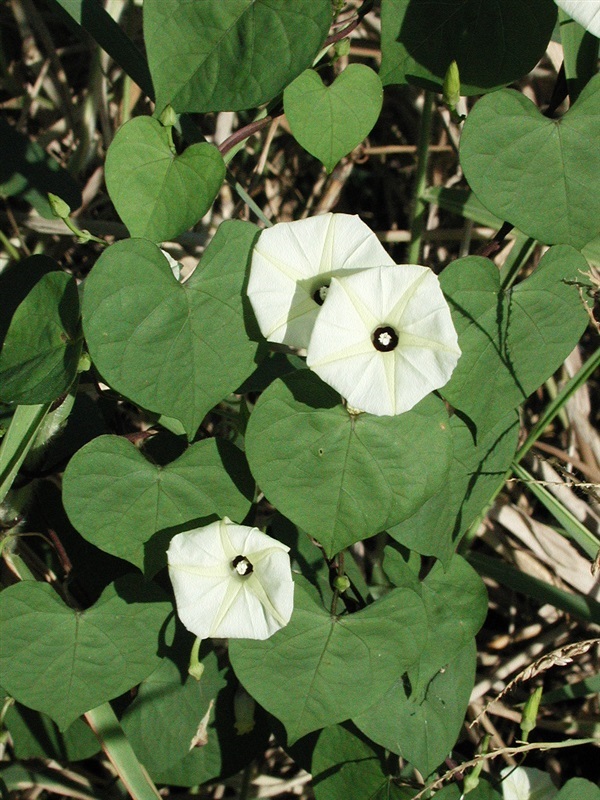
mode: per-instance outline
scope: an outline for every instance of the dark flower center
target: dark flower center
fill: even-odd
[[[312,294],[312,298],[317,305],[322,306],[326,297],[330,285],[326,284],[317,288]]]
[[[399,340],[398,334],[392,326],[386,325],[377,328],[372,335],[372,341],[374,348],[381,352],[388,352],[393,350],[397,347]]]
[[[238,555],[233,559],[232,564],[233,569],[241,576],[245,576],[250,575],[253,571],[253,566],[246,556]]]

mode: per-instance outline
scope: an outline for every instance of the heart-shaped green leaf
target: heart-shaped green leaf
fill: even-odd
[[[381,111],[383,92],[381,81],[374,71],[362,64],[351,64],[339,75],[329,87],[324,85],[318,73],[311,69],[305,71],[284,90],[284,110],[292,132],[297,141],[312,155],[319,159],[330,173],[341,158],[360,144],[373,128]]]
[[[532,275],[507,292],[502,293],[498,270],[489,259],[473,256],[454,261],[440,276],[441,285],[449,302],[462,351],[462,355],[450,381],[441,391],[451,404],[465,413],[476,423],[479,435],[493,427],[506,413],[524,400],[544,382],[557,369],[574,347],[589,321],[576,284],[585,280],[580,272],[587,270],[587,263],[581,254],[569,246],[557,246],[548,250]]]
[[[388,529],[388,533],[398,542],[411,550],[426,555],[432,555],[447,564],[453,553],[459,540],[504,480],[517,448],[519,429],[519,420],[515,411],[511,411],[492,428],[485,431],[474,440],[473,435],[467,424],[455,413],[448,422],[453,436],[453,461],[446,481],[440,491],[423,504],[413,516]]]
[[[158,242],[175,237],[197,223],[210,207],[218,193],[225,176],[225,164],[219,151],[214,145],[202,142],[191,145],[177,156],[170,148],[168,129],[152,117],[136,117],[119,129],[107,152],[105,170],[107,189],[117,211],[133,237],[144,237]]]
[[[63,730],[83,713],[123,693],[141,681],[158,666],[159,631],[172,607],[158,588],[136,576],[128,575],[111,584],[92,608],[82,612],[69,608],[49,585],[26,581],[11,586],[0,593],[0,623],[3,633],[3,644],[0,654],[0,664],[4,688],[21,703],[49,715]]]
[[[8,329],[0,355],[0,397],[1,401],[34,405],[53,401],[68,390],[76,375],[82,344],[79,320],[79,302],[76,281],[64,272],[53,271],[41,277],[15,311]]]
[[[583,90],[578,99],[562,118],[556,120],[545,117],[529,99],[514,90],[504,90],[481,98],[467,118],[461,139],[460,160],[469,184],[481,202],[495,215],[511,223],[530,236],[548,244],[571,244],[579,250],[600,233],[600,76],[596,75]]]
[[[250,0],[186,2],[179,0],[144,0],[144,36],[159,112],[169,103],[178,111],[201,112],[253,108],[272,99],[303,70],[309,67],[326,37],[332,18],[331,0]]]
[[[99,371],[111,386],[145,408],[180,420],[191,439],[210,409],[243,382],[253,370],[256,346],[247,336],[243,307],[246,299],[243,289],[248,261],[258,230],[253,224],[229,220],[221,225],[195,271],[183,285],[176,280],[166,259],[157,246],[144,239],[118,241],[103,253],[86,281],[83,303],[83,326],[90,353]]]
[[[424,608],[418,595],[412,589],[397,589],[361,611],[350,615],[335,617],[320,604],[314,589],[304,581],[297,581],[295,589],[294,610],[290,623],[269,639],[263,641],[235,640],[230,641],[230,656],[236,675],[256,700],[285,724],[289,743],[312,731],[357,715],[378,700],[387,690],[418,657],[424,641]]]
[[[484,583],[472,566],[462,557],[455,555],[446,569],[438,561],[420,585],[420,594],[425,606],[426,616],[427,641],[417,663],[410,668],[411,688],[415,698],[424,696],[432,677],[477,634],[487,616],[488,598]],[[392,548],[385,548],[384,570],[396,586],[407,585],[403,572],[398,568],[404,566],[404,561],[398,552]],[[408,585],[414,586],[411,580]]]
[[[339,395],[306,369],[275,381],[260,397],[248,423],[246,441],[247,454],[252,473],[269,500],[286,516],[318,540],[329,556],[410,516],[441,487],[447,475],[453,449],[446,408],[439,399],[430,394],[409,412],[395,416],[380,417],[367,414],[351,415],[339,401]]]
[[[376,747],[362,735],[351,724],[331,726],[322,731],[314,748],[310,770],[313,776],[314,793],[316,800],[332,800],[332,798],[364,798],[370,800],[409,800],[405,788],[397,785],[388,773],[385,755],[381,748]]]
[[[187,755],[201,720],[209,709],[209,704],[216,701],[218,693],[225,685],[224,675],[219,673],[216,655],[211,651],[202,660],[204,670],[200,682],[188,675],[182,682],[182,671],[178,665],[168,658],[163,659],[159,667],[141,683],[134,701],[128,708],[122,720],[124,730],[139,759],[152,774],[173,766]],[[209,736],[207,724],[207,738],[217,744],[217,736]],[[214,712],[208,715],[207,722],[213,725]],[[146,736],[149,729],[155,731],[152,737]]]
[[[557,8],[545,0],[462,0],[382,0],[382,61],[380,73],[384,85],[414,83],[440,92],[447,68],[454,59],[458,63],[462,95],[480,94],[518,79],[530,71],[544,54],[556,21]]]
[[[157,669],[141,683],[135,699],[127,709],[121,721],[126,735],[138,757],[153,779],[159,783],[190,786],[238,772],[256,755],[261,745],[266,746],[270,732],[264,722],[265,713],[257,709],[257,722],[263,717],[263,725],[255,727],[251,736],[238,734],[235,728],[234,697],[238,682],[227,664],[219,668],[217,657],[212,650],[200,657],[204,668],[200,682],[189,675],[184,678],[187,667],[166,657]],[[205,721],[205,741],[193,747],[192,742],[202,721]],[[153,730],[153,736],[148,736],[148,730]]]
[[[431,679],[424,695],[417,697],[408,689],[409,681],[399,679],[379,702],[362,715],[353,718],[353,722],[370,738],[387,749],[404,757],[425,775],[429,775],[443,760],[456,742],[462,726],[474,683],[477,652],[475,642],[473,638],[456,653],[446,659],[444,666]]]
[[[175,527],[188,523],[190,528],[227,516],[241,521],[250,509],[254,487],[242,453],[232,444],[224,440],[208,439],[192,445],[177,459],[163,468],[151,463],[128,440],[113,436],[100,436],[78,451],[69,463],[63,477],[63,503],[70,520],[85,539],[103,550],[133,563],[148,574],[153,574],[166,563],[165,551]]]
[[[471,566],[459,556],[454,556],[446,572],[438,562],[420,585],[420,593],[425,606],[427,639],[418,661],[408,671],[408,680],[399,679],[380,701],[353,720],[363,732],[379,744],[397,753],[401,753],[425,774],[429,774],[442,760],[457,738],[473,685],[476,656],[474,637],[484,622],[487,612],[487,593],[482,580]],[[397,551],[388,547],[385,552],[384,569],[395,585],[415,585],[413,580],[406,581],[406,565]]]

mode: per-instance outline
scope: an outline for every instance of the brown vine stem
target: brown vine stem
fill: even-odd
[[[357,28],[361,21],[361,17],[356,17],[348,26],[337,32],[328,37],[325,41],[323,47],[327,47],[348,36],[348,34]]]
[[[511,223],[504,222],[500,229],[493,238],[493,239],[478,251],[477,255],[491,259],[500,250],[504,243],[506,237],[514,227]]]
[[[346,37],[351,32],[356,29],[366,15],[372,8],[374,4],[373,0],[365,0],[361,7],[357,12],[357,17],[344,28],[328,37],[325,41],[323,46],[327,47]]]
[[[507,755],[512,756],[535,750],[543,751],[583,745],[588,744],[595,744],[600,746],[600,739],[596,738],[587,738],[583,739],[569,739],[562,742],[542,742],[532,743],[514,747],[503,747],[477,756],[471,760],[460,764],[447,772],[439,778],[427,785],[417,794],[413,798],[413,800],[419,800],[424,797],[429,792],[441,787],[445,783],[458,774],[463,772],[468,768],[476,766],[484,760],[490,760],[502,755]]]
[[[241,128],[232,134],[217,147],[223,157],[234,147],[239,143],[259,132],[270,124],[275,119],[283,114],[278,115],[265,117],[259,120],[256,120]]]

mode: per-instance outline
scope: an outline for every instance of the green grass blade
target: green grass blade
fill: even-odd
[[[57,764],[55,768],[32,763],[27,765],[20,763],[11,763],[2,769],[2,778],[8,791],[16,793],[16,796],[29,795],[29,791],[33,790],[37,793],[42,791],[74,800],[101,800],[106,794],[96,792],[88,780],[79,776],[67,770],[59,769]]]
[[[513,463],[512,468],[514,474],[527,485],[528,489],[532,492],[561,526],[565,535],[577,543],[592,560],[596,558],[600,549],[600,540],[584,525],[556,498],[525,469],[517,463]]]
[[[97,737],[106,755],[109,759],[129,793],[134,800],[162,800],[161,796],[146,771],[137,758],[109,702],[87,712],[84,717]]]
[[[592,598],[569,593],[524,573],[496,558],[486,556],[480,553],[469,552],[467,558],[471,564],[480,574],[485,575],[497,581],[502,585],[521,593],[531,598],[542,605],[548,603],[583,621],[588,622],[600,623],[600,604]]]
[[[543,694],[541,702],[542,705],[548,705],[568,700],[591,696],[600,693],[600,673],[588,678],[584,679],[571,684],[566,684],[562,687]]]
[[[16,407],[9,427],[2,440],[2,444],[0,448],[0,503],[4,500],[15,478],[20,467],[33,443],[50,407],[49,403],[34,405],[20,405]]]
[[[492,214],[481,204],[470,190],[439,187],[428,187],[421,193],[421,199],[427,202],[436,204],[448,211],[471,220],[477,224],[497,229],[501,227],[503,221]]]
[[[52,3],[66,13],[72,22],[85,29],[108,55],[133,79],[149,98],[154,99],[154,91],[152,81],[146,60],[134,44],[105,9],[95,0],[52,0]]]
[[[559,413],[569,399],[591,376],[600,366],[600,348],[583,364],[581,368],[566,384],[546,408],[544,412],[515,456],[515,461],[519,462],[526,455],[548,426]]]

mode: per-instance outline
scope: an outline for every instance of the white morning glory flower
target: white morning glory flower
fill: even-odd
[[[436,276],[429,268],[417,265],[395,265],[375,268],[332,279],[330,288],[315,323],[308,348],[307,365],[345,398],[351,407],[377,415],[395,415],[409,410],[426,395],[447,383],[461,354],[450,312]]]
[[[175,535],[171,540],[167,553],[169,573],[174,590],[178,615],[185,627],[201,639],[208,637],[266,639],[288,623],[292,613],[294,588],[287,546],[254,528],[236,524],[226,518],[201,528]]]
[[[392,264],[392,260],[375,235],[358,216],[328,213],[323,215],[286,223],[279,223],[262,232],[254,249],[247,291],[261,331],[267,340],[299,348],[307,348],[313,325],[332,277],[348,270],[355,270]]]
[[[600,0],[555,0],[558,6],[562,9],[574,20],[595,36],[600,37]]]
[[[501,772],[502,781],[501,786],[504,800],[552,800],[558,793],[548,774],[535,768],[525,767],[515,767],[507,766]]]

